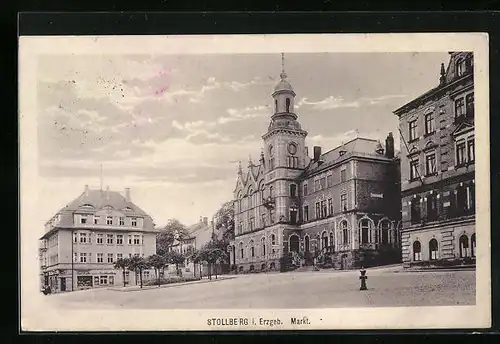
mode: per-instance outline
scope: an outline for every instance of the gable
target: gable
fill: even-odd
[[[452,133],[452,136],[456,137],[464,134],[474,130],[474,125],[468,122],[464,121],[458,125]]]

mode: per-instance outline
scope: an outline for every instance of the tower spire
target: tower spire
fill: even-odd
[[[287,77],[286,72],[285,74],[284,61],[284,53],[281,53],[282,63],[282,70],[280,75],[281,79],[286,79]]]

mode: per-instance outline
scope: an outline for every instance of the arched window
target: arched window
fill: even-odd
[[[413,260],[416,261],[421,261],[421,245],[419,241],[415,241],[413,244]]]
[[[435,194],[431,193],[426,196],[426,200],[427,220],[429,221],[433,221],[437,220],[437,199]]]
[[[299,237],[296,235],[294,234],[290,236],[289,241],[289,252],[299,252],[300,242]]]
[[[290,184],[290,197],[295,198],[297,195],[297,186],[294,184]]]
[[[248,208],[252,208],[253,206],[253,189],[250,188],[248,194]]]
[[[322,234],[321,247],[322,249],[328,246],[328,235],[326,231],[325,230]]]
[[[244,257],[244,251],[243,244],[241,241],[239,244],[240,256],[240,258],[243,259]]]
[[[341,223],[342,241],[343,245],[348,244],[349,240],[348,231],[348,226],[347,221],[342,221]]]
[[[254,242],[252,239],[249,244],[250,248],[250,255],[251,257],[255,257],[255,253]]]
[[[370,224],[368,220],[366,219],[364,219],[360,221],[360,229],[359,227],[360,233],[360,244],[364,244],[369,243],[369,230]]]
[[[429,242],[429,256],[430,260],[436,260],[439,258],[438,249],[438,243],[436,239],[431,239]]]
[[[381,243],[384,244],[389,244],[390,238],[389,234],[391,226],[391,224],[389,221],[385,220],[383,220],[381,224]]]
[[[420,202],[421,198],[418,196],[417,196],[412,199],[410,204],[411,210],[411,223],[414,224],[419,223],[421,220],[421,206]]]
[[[271,197],[275,196],[272,194],[274,193],[273,186],[270,186],[269,189],[269,197],[273,198]]]
[[[469,240],[467,236],[467,235],[463,234],[465,235],[460,236],[459,240],[459,244],[460,258],[470,257],[469,256]]]
[[[266,255],[266,242],[265,238],[261,238],[261,255],[264,256]]]
[[[328,245],[333,247],[334,246],[334,242],[333,233],[330,233],[329,243],[330,244]]]
[[[275,234],[271,234],[271,243],[272,245],[276,245],[276,238]]]
[[[286,98],[286,112],[289,113],[290,111],[290,105],[291,103],[290,98]]]
[[[309,236],[305,236],[305,251],[306,253],[310,252],[310,240]]]
[[[475,232],[473,235],[472,233],[471,240],[471,256],[474,257],[476,256],[476,237]]]
[[[277,114],[278,110],[278,101],[279,100],[275,99],[275,111]]]

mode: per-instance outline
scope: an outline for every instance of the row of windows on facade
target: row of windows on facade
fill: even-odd
[[[417,195],[415,195],[409,202],[411,211],[410,214],[410,219],[413,224],[419,223],[424,219],[427,221],[435,221],[442,217],[451,218],[474,214],[475,212],[475,186],[474,182],[467,185],[462,183],[454,190],[450,192],[451,194],[448,200],[444,200],[441,194],[432,191],[423,198]],[[426,210],[425,219],[422,215],[422,210]],[[440,209],[448,209],[444,212],[440,213]]]
[[[470,164],[474,163],[475,159],[475,151],[474,136],[469,136],[469,137],[458,140],[455,143],[455,166],[459,167],[466,164]],[[425,176],[431,176],[437,174],[436,151],[432,150],[424,153],[425,161]],[[420,178],[420,158],[421,157],[417,156],[410,159],[410,180],[414,180]]]
[[[465,117],[474,118],[474,94],[472,93],[464,97],[459,98],[455,100],[455,118],[458,119]],[[427,113],[424,117],[424,135],[432,135],[435,131],[435,120],[434,113],[430,112],[432,113]],[[409,143],[418,139],[417,128],[417,119],[408,122],[408,137]]]
[[[289,168],[298,168],[299,166],[299,162],[298,157],[290,155],[288,155],[287,158],[287,163],[286,167]],[[278,166],[275,166],[275,160],[273,157],[269,159],[269,170],[273,170],[273,169]]]
[[[113,225],[117,223],[116,221],[117,221],[116,217],[110,216],[106,216],[105,223],[107,225]],[[90,215],[81,215],[80,218],[80,223],[83,224],[88,224],[90,219]],[[103,224],[101,220],[101,216],[95,216],[94,214],[93,219],[93,224],[97,225],[99,224]],[[130,224],[133,228],[138,226],[138,222],[137,218],[133,217],[134,218],[130,218]],[[125,226],[125,217],[118,217],[118,225],[123,226]]]
[[[314,192],[316,192],[333,186],[333,179],[332,175],[328,175],[317,179],[314,183]],[[244,199],[247,199],[246,207],[245,207],[244,200],[241,194],[239,196],[239,212],[242,208],[251,208],[258,203],[255,202],[255,192],[251,188],[248,194],[250,195]],[[293,198],[297,197],[297,185],[294,184],[290,184],[289,189],[289,197]],[[340,182],[344,182],[346,179],[346,170],[342,168],[340,175]],[[306,196],[309,194],[308,188],[308,184],[306,182],[303,186],[303,195]],[[267,197],[274,198],[274,190],[273,186],[269,186],[269,196]],[[261,199],[263,203],[265,201],[264,190],[262,187],[261,192]]]
[[[333,199],[332,197],[327,200],[319,201],[315,203],[315,220],[325,218],[334,214]],[[340,206],[343,211],[347,211],[347,193],[340,194]],[[297,210],[291,206],[290,211],[290,221],[293,225],[297,222]],[[303,208],[303,221],[306,222],[310,221],[309,205],[305,205]],[[248,221],[248,231],[252,231],[257,229],[255,225],[255,218],[251,216]],[[269,225],[276,223],[275,212],[272,208],[269,212]],[[266,212],[261,214],[261,228],[267,227],[267,220],[268,216]],[[237,227],[237,234],[243,233],[244,229],[244,223],[242,220]]]
[[[471,258],[476,256],[476,237],[474,232],[469,241],[469,237],[465,234],[461,235],[459,239],[459,258]],[[435,260],[439,259],[439,246],[437,240],[433,238],[429,241],[428,245],[429,255],[429,260]],[[412,248],[413,254],[413,261],[422,261],[422,244],[418,240],[413,242]]]
[[[115,276],[111,275],[97,275],[95,276],[77,276],[77,287],[89,287],[93,286],[95,287],[101,285],[107,286],[108,285],[114,285],[115,280]],[[146,280],[150,278],[150,273],[148,270],[142,271],[143,277]],[[128,270],[125,273],[125,281],[128,282],[130,274]],[[93,280],[93,285],[91,284]]]
[[[103,234],[96,234],[96,244],[104,244],[104,239],[106,239],[106,244],[111,245],[115,244],[120,245],[124,245],[124,235],[120,234],[116,234],[116,241],[114,234],[106,234],[106,236]],[[92,234],[88,233],[79,233],[79,236],[76,232],[74,235],[74,243],[88,244],[92,244]],[[128,245],[144,245],[144,235],[128,235]]]
[[[96,253],[96,257],[94,262],[92,253],[79,252],[81,253],[74,252],[74,261],[82,263],[105,263],[104,258],[104,253]],[[107,258],[106,263],[115,263],[115,253],[107,253],[106,258]],[[128,253],[128,258],[137,257],[144,257],[144,254],[134,253]],[[124,257],[124,253],[116,253],[116,260],[123,259]]]

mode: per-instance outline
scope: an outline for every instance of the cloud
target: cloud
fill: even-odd
[[[269,116],[269,107],[261,105],[261,106],[248,107],[244,108],[237,109],[231,108],[227,110],[228,116],[222,116],[217,119],[218,123],[222,124],[234,121],[238,121],[255,118]]]
[[[343,97],[338,97],[330,96],[320,101],[310,101],[305,97],[300,100],[295,106],[299,108],[305,105],[311,106],[313,109],[320,110],[326,110],[340,108],[356,107],[354,108],[360,107],[360,103],[357,101],[348,102],[343,99]]]
[[[364,102],[368,102],[371,105],[375,105],[384,103],[388,100],[403,98],[405,98],[408,96],[406,95],[382,95],[384,96],[374,97],[364,97],[360,99]]]

